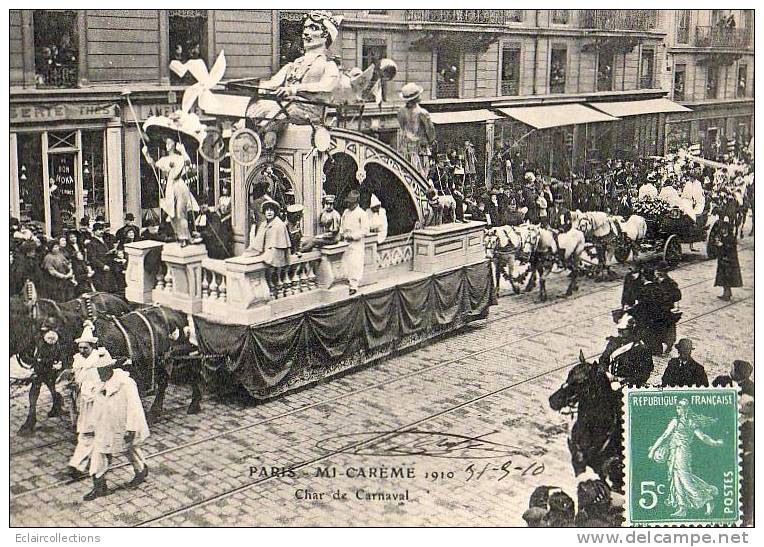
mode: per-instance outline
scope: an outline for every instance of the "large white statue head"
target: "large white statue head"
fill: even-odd
[[[307,14],[304,20],[302,36],[304,49],[307,51],[320,47],[329,47],[337,38],[342,17],[334,17],[330,12],[321,10],[314,10]]]

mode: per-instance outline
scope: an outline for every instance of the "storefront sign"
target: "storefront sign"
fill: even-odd
[[[70,120],[76,120],[118,117],[120,108],[115,104],[69,104],[47,105],[12,105],[10,107],[10,123],[40,122]]]
[[[180,109],[180,104],[133,104],[134,108],[135,114],[141,122],[146,120],[152,116],[168,116]],[[124,120],[132,123],[135,119],[129,108],[123,108],[123,114]],[[192,112],[196,114],[202,119],[208,119],[198,107],[195,107]]]

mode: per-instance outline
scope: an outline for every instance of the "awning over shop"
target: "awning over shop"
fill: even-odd
[[[664,98],[653,99],[634,101],[604,102],[588,103],[588,105],[598,110],[615,117],[626,117],[644,114],[650,114],[680,112],[690,112],[690,109],[679,104]]]
[[[510,117],[537,129],[542,129],[589,123],[617,121],[616,118],[580,104],[574,103],[570,104],[547,105],[523,107],[505,107],[497,109]]]
[[[463,123],[480,122],[484,122],[492,120],[502,119],[502,116],[498,115],[487,109],[476,109],[476,110],[444,112],[436,112],[430,114],[432,123],[438,125]]]

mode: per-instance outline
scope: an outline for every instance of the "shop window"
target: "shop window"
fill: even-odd
[[[17,137],[17,148],[19,171],[18,175],[19,181],[19,193],[20,219],[26,222],[35,221],[44,223],[45,217],[43,179],[42,166],[43,166],[41,140],[39,133],[19,133]]]
[[[676,101],[685,101],[686,71],[686,64],[675,65],[675,69],[673,83],[673,99]]]
[[[506,11],[506,18],[508,22],[519,23],[523,21],[523,10],[511,9]]]
[[[569,10],[559,9],[552,9],[552,23],[560,25],[567,25],[569,22]]]
[[[76,172],[77,152],[61,152],[59,153],[50,153],[48,162],[51,218],[51,231],[53,235],[57,235],[64,229],[74,229],[77,225]]]
[[[550,63],[550,72],[549,76],[550,86],[550,93],[565,93],[566,79],[567,49],[566,47],[555,47],[551,50]]]
[[[303,54],[302,45],[302,34],[303,22],[302,24],[303,15],[299,13],[281,12],[279,22],[279,58],[281,67],[295,60]]]
[[[517,47],[504,47],[502,51],[501,94],[501,95],[519,95],[520,61],[520,49]]]
[[[681,44],[687,44],[689,41],[689,32],[690,14],[690,10],[678,10],[676,15],[677,19],[677,42]]]
[[[737,97],[742,98],[747,96],[747,65],[743,64],[738,65],[737,78]]]
[[[379,65],[379,61],[387,57],[387,41],[383,38],[365,38],[362,47],[362,62],[361,67],[363,71],[371,65]],[[376,98],[370,92],[364,95],[363,100],[367,102],[375,102]],[[383,82],[382,88],[382,100],[387,100],[386,91],[386,87]]]
[[[207,61],[207,10],[189,9],[178,9],[176,10],[168,10],[169,27],[170,55],[171,60],[176,60],[183,62],[194,59],[201,59]],[[193,78],[189,74],[180,80],[175,74],[171,72],[171,83],[186,83],[186,79]]]
[[[668,153],[675,153],[679,150],[687,147],[691,144],[690,140],[691,132],[690,122],[667,123],[666,145]]]
[[[35,78],[36,86],[42,88],[69,88],[76,87],[78,83],[78,65],[79,55],[78,46],[79,40],[78,36],[77,13],[72,10],[35,10],[33,14],[33,32],[35,55]]]
[[[597,91],[611,91],[613,86],[613,78],[614,54],[613,50],[605,49],[599,51],[597,63]]]
[[[144,212],[144,219],[151,217],[159,221],[158,213],[159,203],[159,182],[156,177],[161,175],[158,170],[154,171],[141,153],[140,161],[141,197],[141,207]],[[164,156],[164,147],[150,141],[148,146],[151,157],[155,159]]]
[[[654,85],[655,51],[650,48],[643,48],[641,52],[640,65],[640,89],[654,88]]]
[[[101,214],[106,215],[106,193],[104,155],[104,131],[82,131],[82,166],[83,198],[84,212],[92,219]]]
[[[707,68],[706,91],[706,99],[716,99],[718,94],[718,67],[714,65],[709,65]]]
[[[445,98],[459,98],[459,66],[460,62],[459,55],[459,51],[453,48],[439,49],[437,52],[437,79],[436,94],[438,99]]]

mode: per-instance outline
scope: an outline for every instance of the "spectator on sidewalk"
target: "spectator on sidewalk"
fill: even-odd
[[[704,367],[695,361],[691,356],[693,345],[691,340],[687,338],[683,338],[676,345],[679,355],[669,360],[667,367],[662,378],[662,387],[672,387],[709,386],[709,382]]]

